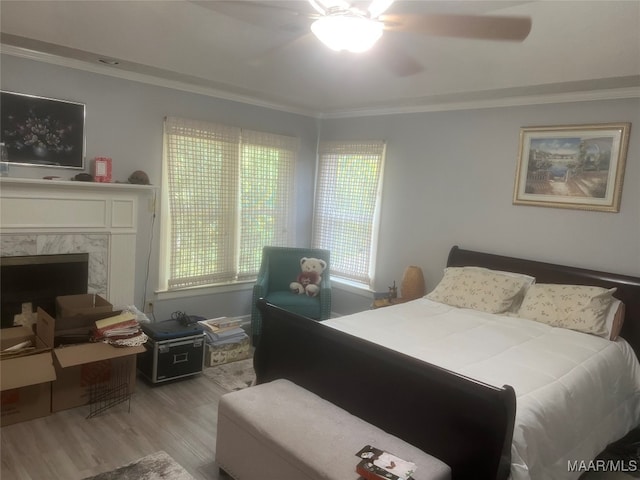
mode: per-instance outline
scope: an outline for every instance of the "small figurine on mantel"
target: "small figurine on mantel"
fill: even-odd
[[[388,297],[390,300],[398,298],[397,297],[398,290],[397,288],[395,280],[394,279],[393,285],[389,287],[389,293]]]
[[[149,177],[148,176],[146,172],[139,170],[132,172],[128,179],[128,182],[132,184],[146,185],[150,185]]]
[[[93,182],[94,180],[93,176],[91,174],[85,173],[80,173],[71,178],[75,181],[88,182]]]

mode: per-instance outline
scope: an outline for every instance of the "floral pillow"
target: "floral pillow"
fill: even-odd
[[[496,271],[479,267],[449,267],[444,270],[444,277],[432,292],[428,294],[425,298],[438,302],[461,308],[468,308],[491,313],[502,313],[512,310],[522,299],[524,291],[534,282],[533,277],[505,272]]]
[[[592,286],[553,284],[535,284],[528,289],[518,312],[519,317],[530,319],[556,327],[560,327],[605,337],[610,337],[606,325],[607,314],[614,299],[612,295],[616,289],[608,289]]]

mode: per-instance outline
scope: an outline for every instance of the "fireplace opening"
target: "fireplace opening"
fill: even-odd
[[[0,257],[0,319],[1,329],[13,326],[14,315],[22,313],[22,304],[30,302],[35,312],[38,306],[51,315],[55,317],[55,297],[65,295],[82,294],[88,292],[88,270],[89,256],[87,252],[79,254],[65,254]]]

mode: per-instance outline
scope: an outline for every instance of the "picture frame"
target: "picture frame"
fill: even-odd
[[[601,124],[523,127],[520,132],[519,153],[513,197],[513,204],[612,212],[619,212],[631,123],[608,123]]]
[[[85,104],[2,90],[0,94],[0,143],[6,156],[3,160],[11,164],[76,169],[85,169]]]

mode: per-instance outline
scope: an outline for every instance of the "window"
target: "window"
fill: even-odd
[[[331,275],[369,286],[373,284],[374,268],[374,258],[377,240],[380,202],[385,151],[385,142],[326,142],[319,145],[319,159],[316,189],[316,197],[313,238],[314,247],[331,250]]]
[[[253,279],[258,273],[263,245],[290,246],[292,242],[290,206],[293,202],[294,171],[298,145],[298,139],[278,135],[253,131],[211,123],[169,117],[165,119],[163,173],[163,212],[162,237],[161,286],[168,290]]]

